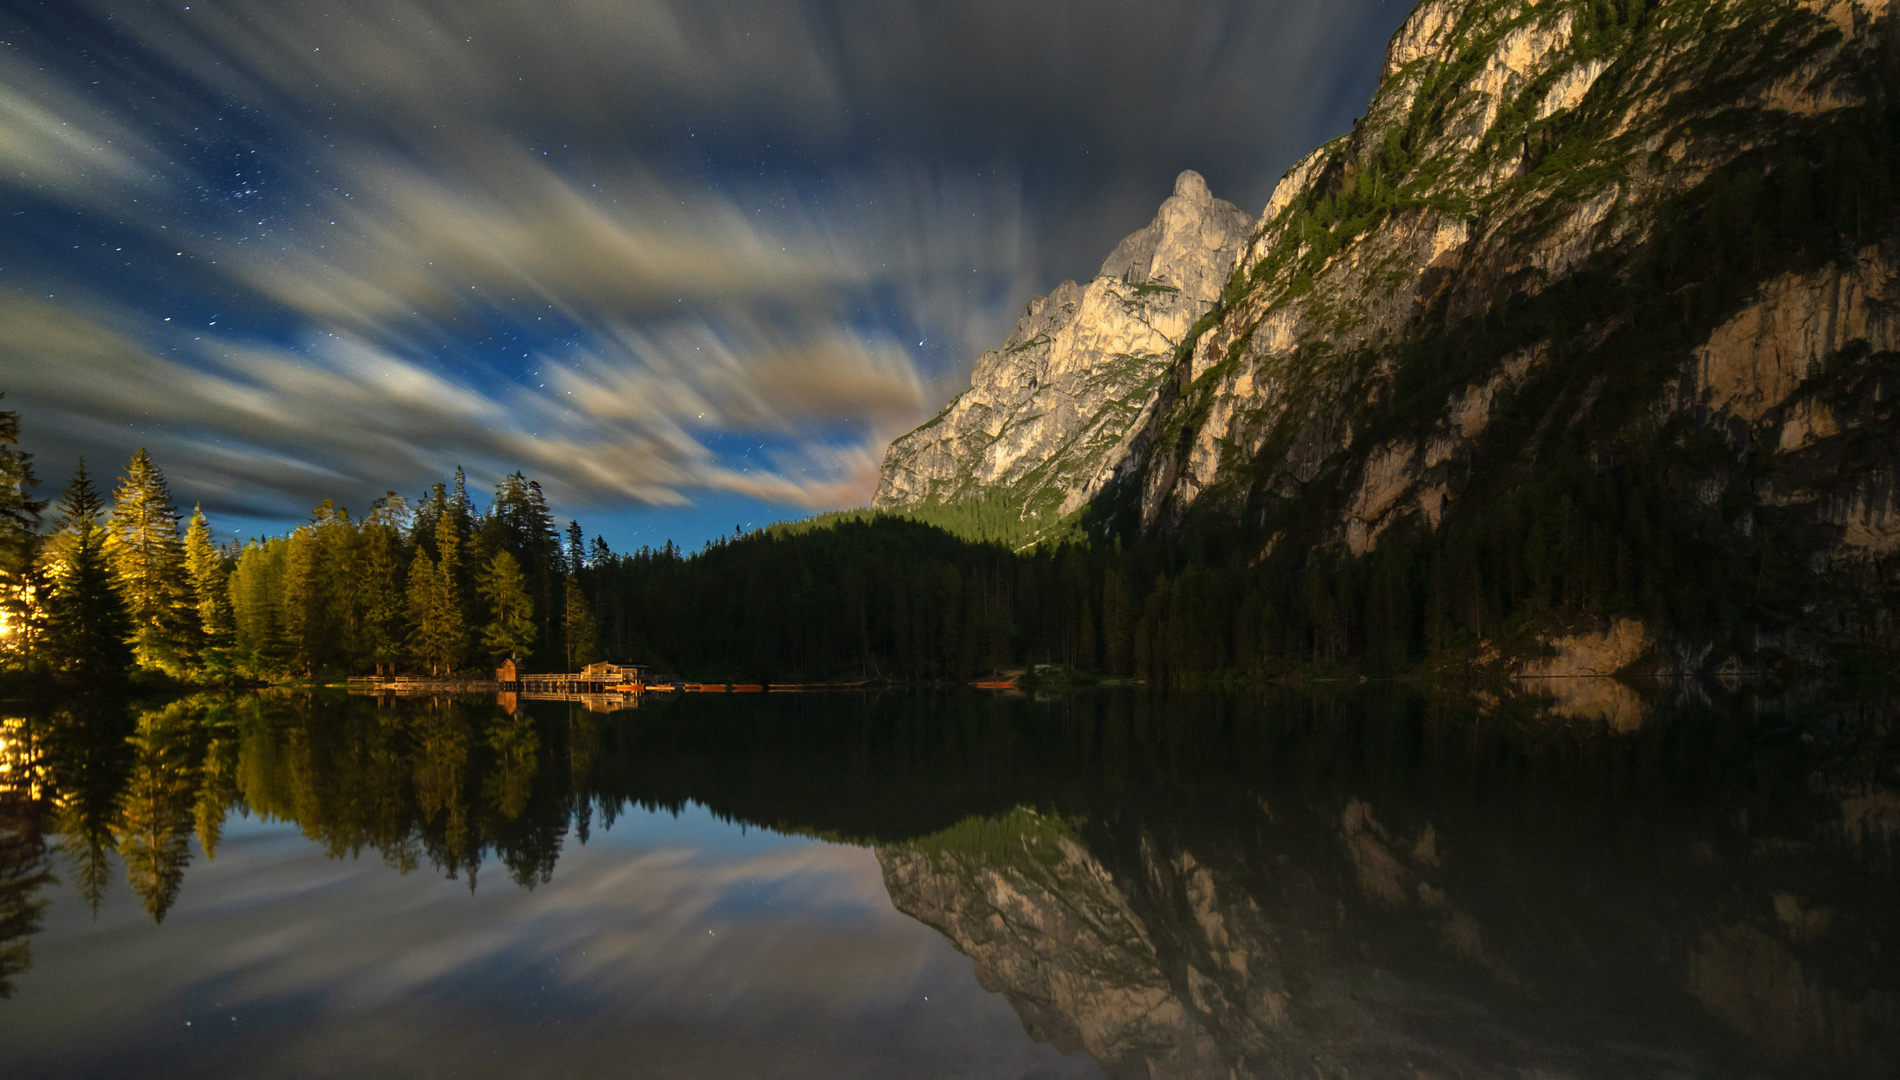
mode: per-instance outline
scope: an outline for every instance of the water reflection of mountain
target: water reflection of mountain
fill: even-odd
[[[495,861],[523,888],[549,880],[561,851],[632,806],[675,809],[692,800],[746,823],[876,845],[892,901],[954,942],[1040,1039],[1092,1053],[1117,1075],[1888,1075],[1900,1041],[1891,850],[1900,819],[1891,712],[1882,706],[1689,698],[1630,731],[1556,721],[1522,710],[1400,696],[1165,702],[1122,693],[1049,704],[969,698],[702,699],[610,718],[557,704],[505,711],[486,701],[271,695],[185,701],[156,710],[64,707],[8,722],[0,829],[0,959],[18,969],[49,869],[94,902],[117,872],[158,920],[190,881],[191,843],[209,859],[232,812],[291,820],[334,857],[374,852],[400,872],[424,868],[469,881]]]

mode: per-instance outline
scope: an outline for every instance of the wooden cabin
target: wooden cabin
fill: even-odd
[[[509,658],[497,669],[495,677],[497,682],[504,684],[510,684],[518,682],[525,669],[525,665],[514,658]]]
[[[650,666],[627,663],[603,662],[586,665],[582,670],[581,681],[592,683],[625,684],[644,684],[649,680]]]

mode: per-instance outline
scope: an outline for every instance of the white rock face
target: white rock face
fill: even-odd
[[[1810,371],[1816,371],[1829,356],[1851,342],[1865,342],[1872,351],[1889,351],[1900,345],[1900,321],[1892,311],[1896,275],[1875,247],[1868,247],[1851,268],[1833,265],[1805,274],[1785,274],[1765,284],[1756,300],[1725,322],[1695,354],[1693,374],[1696,384],[1712,407],[1754,423],[1789,399]]]
[[[1050,294],[1034,298],[1001,348],[983,353],[976,361],[970,387],[939,416],[891,444],[884,461],[873,506],[898,507],[934,500],[948,502],[1005,487],[1029,510],[1073,511],[1100,490],[1130,451],[1130,437],[1155,399],[1176,348],[1198,318],[1213,307],[1249,240],[1255,220],[1235,205],[1213,197],[1199,173],[1184,171],[1152,223],[1121,241],[1095,278],[1083,285],[1065,281]]]

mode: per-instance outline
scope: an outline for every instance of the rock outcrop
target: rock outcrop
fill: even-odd
[[[971,386],[930,422],[893,442],[883,464],[873,506],[884,508],[960,500],[1004,490],[1026,512],[1070,513],[1096,494],[1130,458],[1131,438],[1152,408],[1175,351],[1196,321],[1216,305],[1256,222],[1247,213],[1211,194],[1199,173],[1183,172],[1152,223],[1124,239],[1089,283],[1062,282],[1052,293],[1032,299],[1004,345],[977,358]]]

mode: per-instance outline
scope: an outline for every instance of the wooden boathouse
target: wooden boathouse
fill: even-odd
[[[651,666],[630,663],[602,662],[586,665],[580,673],[536,674],[525,672],[518,661],[510,659],[495,671],[495,684],[503,692],[571,694],[642,693],[651,686]]]

